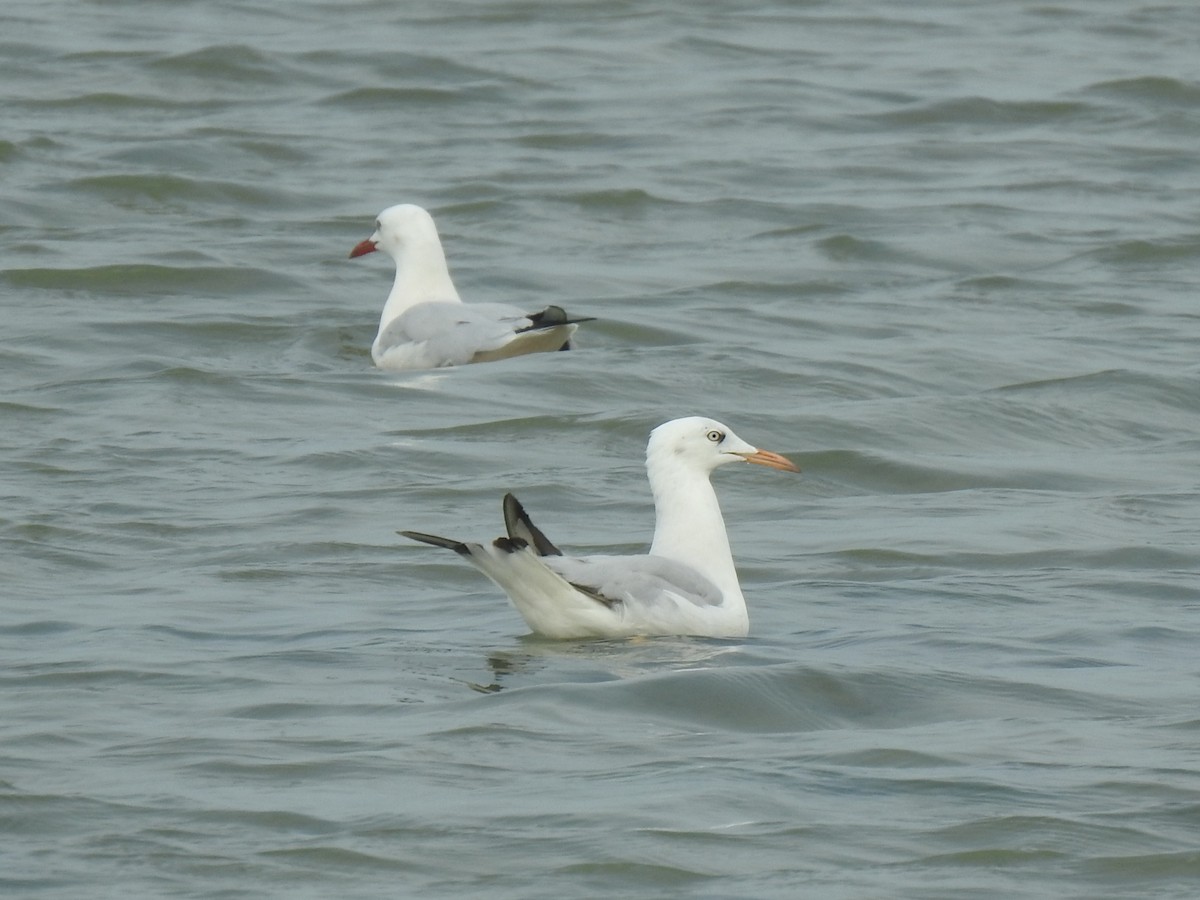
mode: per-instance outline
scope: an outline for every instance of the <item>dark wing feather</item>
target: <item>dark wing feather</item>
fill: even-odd
[[[594,317],[587,317],[571,318],[562,307],[550,305],[540,312],[525,314],[527,319],[532,323],[528,326],[516,329],[517,333],[535,330],[551,328],[571,324],[576,324],[589,321],[595,321]]]
[[[457,540],[411,531],[398,531],[397,533],[410,539],[443,548],[452,550],[461,555],[470,555],[470,549],[467,544]]]
[[[522,506],[512,493],[507,493],[503,499],[503,511],[507,533],[510,538],[519,539],[532,546],[539,556],[561,556],[562,552],[535,526]]]

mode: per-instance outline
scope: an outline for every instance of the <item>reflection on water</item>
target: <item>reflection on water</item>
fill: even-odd
[[[565,671],[571,673],[571,680],[596,681],[637,677],[641,675],[666,671],[683,671],[709,667],[726,656],[743,654],[745,647],[738,642],[701,638],[671,637],[637,637],[625,639],[600,639],[581,641],[552,641],[530,635],[523,640],[521,650],[499,650],[489,654],[485,660],[494,680],[488,684],[465,682],[471,689],[484,693],[493,693],[523,683],[517,679],[552,670],[560,680]],[[513,686],[507,682],[518,680]]]

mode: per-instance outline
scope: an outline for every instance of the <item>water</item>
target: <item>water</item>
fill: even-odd
[[[384,3],[144,2],[26,4],[3,12],[3,247],[0,757],[0,887],[11,897],[428,897],[997,898],[1194,897],[1200,872],[1197,479],[1200,82],[1194,77],[1200,6],[1132,3]],[[801,478],[748,468],[716,475],[752,615],[749,639],[556,643],[533,639],[497,591],[452,555],[401,541],[399,527],[480,539],[500,533],[499,496],[514,489],[554,541],[580,552],[644,547],[652,520],[640,459],[647,430],[667,417],[710,414],[804,467]],[[424,375],[379,374],[367,353],[390,277],[382,259],[345,260],[382,207],[415,201],[434,210],[464,297],[566,307],[587,316],[582,350]]]

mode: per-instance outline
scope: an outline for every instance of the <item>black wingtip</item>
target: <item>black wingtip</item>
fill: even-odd
[[[561,556],[562,552],[536,527],[516,497],[511,493],[507,493],[503,499],[502,505],[507,534],[511,538],[518,538],[527,543],[531,543],[539,556]]]
[[[569,582],[573,588],[588,597],[603,605],[608,609],[612,609],[622,604],[623,601],[619,598],[612,598],[605,595],[597,589],[593,587],[574,582]]]
[[[470,550],[468,545],[460,541],[413,531],[398,531],[397,533],[412,540],[451,550],[461,555],[470,555]]]
[[[493,542],[493,546],[506,553],[512,553],[517,552],[528,547],[528,542],[519,537],[498,537]]]
[[[535,330],[539,330],[591,321],[595,321],[595,317],[583,317],[571,318],[563,308],[555,305],[550,305],[540,312],[525,314],[532,324],[525,328],[519,329],[518,333]]]

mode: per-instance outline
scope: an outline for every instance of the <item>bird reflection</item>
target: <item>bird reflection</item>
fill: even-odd
[[[569,663],[572,672],[564,679],[561,670],[556,681],[568,680],[577,682],[600,681],[628,678],[667,670],[674,671],[712,667],[719,658],[739,653],[745,649],[744,641],[680,637],[636,637],[625,639],[604,639],[569,642],[549,641],[531,635],[523,639],[525,647],[513,650],[496,650],[485,656],[486,666],[491,675],[490,684],[464,680],[466,686],[479,693],[492,694],[510,687],[513,680],[533,675],[550,667],[555,663]]]

